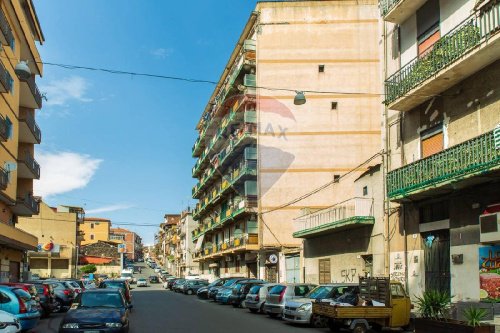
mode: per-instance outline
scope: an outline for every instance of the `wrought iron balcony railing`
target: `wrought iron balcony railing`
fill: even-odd
[[[35,79],[36,78],[32,77],[28,79],[23,81],[24,82],[27,84],[33,96],[38,109],[42,108],[42,95],[37,86],[35,82]]]
[[[4,10],[0,10],[0,29],[5,41],[7,45],[12,47],[14,43],[14,36],[11,28],[3,11]]]
[[[9,132],[10,130],[9,125],[6,119],[0,116],[0,141],[7,141],[9,138]]]
[[[0,190],[4,190],[7,188],[9,180],[9,172],[4,169],[0,167]]]
[[[33,116],[27,114],[24,120],[35,138],[37,142],[41,142],[41,131]]]
[[[40,166],[36,160],[34,158],[29,151],[25,151],[24,155],[24,159],[22,160],[30,170],[35,176],[36,180],[40,178]]]
[[[457,61],[463,56],[472,50],[484,40],[488,39],[492,34],[498,32],[500,25],[500,3],[497,3],[479,15],[474,14],[441,38],[420,56],[411,61],[390,77],[385,82],[385,99],[384,103],[388,105],[405,95],[441,70]]]
[[[494,169],[500,169],[500,149],[496,149],[494,135],[492,131],[442,151],[438,153],[412,163],[392,171],[387,174],[387,191],[390,199],[398,199],[406,197],[413,193],[423,192],[428,188],[434,188],[442,186],[450,182],[455,182],[478,174],[482,174]]]

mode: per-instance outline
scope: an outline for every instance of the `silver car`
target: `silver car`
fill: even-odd
[[[312,316],[312,301],[322,299],[334,299],[340,296],[346,292],[354,291],[358,285],[354,284],[339,283],[339,284],[320,285],[312,290],[302,298],[297,298],[286,300],[283,312],[283,320],[294,323],[303,324],[309,324],[315,327],[326,327],[327,322],[321,316]]]
[[[302,298],[314,288],[317,286],[313,284],[301,283],[294,283],[292,284],[279,284],[275,286],[269,290],[264,307],[264,312],[268,314],[271,317],[275,317],[282,316],[286,300],[287,301],[296,298]]]
[[[250,312],[255,313],[259,312],[264,313],[264,306],[266,298],[270,289],[277,285],[277,283],[265,283],[267,284],[257,285],[252,287],[246,297],[245,301],[245,305],[249,310]]]

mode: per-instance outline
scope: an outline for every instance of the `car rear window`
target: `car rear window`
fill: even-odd
[[[281,285],[277,285],[273,287],[272,287],[270,291],[269,290],[269,294],[273,295],[277,295],[281,294],[282,291],[286,289],[286,286]]]
[[[295,296],[303,296],[307,294],[311,289],[311,287],[307,285],[298,285],[300,286],[295,286],[294,290]]]
[[[249,291],[249,294],[258,294],[260,289],[261,289],[262,286],[260,285],[256,285],[252,287],[251,287]]]
[[[31,295],[27,292],[25,290],[18,288],[13,289],[11,290],[24,301],[27,302],[31,300]]]

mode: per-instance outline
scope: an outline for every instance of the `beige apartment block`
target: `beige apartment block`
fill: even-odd
[[[40,167],[34,158],[34,147],[41,142],[41,132],[35,120],[36,110],[42,108],[42,96],[35,83],[35,77],[42,74],[43,67],[36,45],[45,42],[32,0],[14,0],[0,2],[0,171],[0,282],[18,281],[26,278],[27,266],[25,254],[27,250],[35,250],[38,242],[36,237],[20,230],[15,226],[19,217],[30,216],[39,212],[38,201],[33,194],[33,180],[40,178]],[[16,66],[18,70],[24,66],[23,75],[19,77],[15,73]]]
[[[85,245],[97,242],[98,241],[110,241],[110,236],[111,220],[103,218],[95,217],[85,217],[83,223],[81,223],[79,227],[84,235],[84,239],[81,241],[81,245]]]
[[[38,238],[38,247],[37,251],[28,251],[28,262],[31,273],[46,278],[50,277],[63,278],[76,277],[76,260],[78,253],[78,248],[83,235],[79,231],[79,224],[83,223],[84,212],[83,208],[79,207],[66,206],[50,207],[45,202],[40,202],[40,209],[38,214],[30,217],[22,217],[18,219],[17,227],[22,230],[28,232]]]
[[[196,258],[203,273],[213,277],[237,275],[262,278],[271,281],[295,281],[304,279],[300,257],[303,241],[293,236],[297,223],[293,221],[307,210],[312,211],[326,208],[355,196],[354,181],[341,181],[301,200],[295,200],[349,172],[359,177],[379,162],[358,166],[381,150],[380,116],[382,112],[380,90],[379,15],[376,1],[277,1],[259,3],[250,17],[197,126],[200,135],[193,148],[193,156],[198,158],[192,174],[200,181],[193,189],[193,197],[200,200],[192,216],[200,225],[194,232]],[[304,91],[307,102],[303,105],[294,105],[295,91]]]
[[[497,301],[499,275],[496,270],[500,257],[498,226],[500,222],[500,93],[498,89],[500,73],[500,5],[499,1],[477,0],[446,1],[442,0],[381,1],[386,51],[385,103],[387,107],[387,139],[390,155],[387,178],[387,194],[390,201],[391,229],[395,230],[390,246],[391,275],[405,283],[411,295],[418,295],[425,290],[440,290],[451,294],[459,309],[456,313],[461,316],[460,308],[475,303]]]

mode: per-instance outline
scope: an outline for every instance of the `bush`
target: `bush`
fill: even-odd
[[[97,270],[96,266],[93,264],[89,264],[85,266],[84,266],[81,268],[80,269],[81,272],[85,274],[95,273]]]
[[[416,297],[416,306],[419,313],[423,318],[436,319],[441,319],[446,317],[450,308],[451,301],[451,297],[448,293],[435,290],[430,290],[424,292],[421,297]]]

